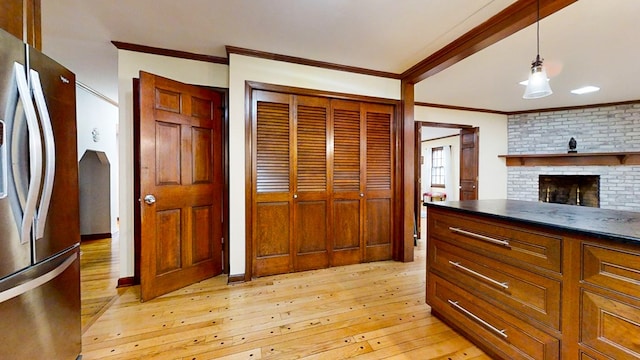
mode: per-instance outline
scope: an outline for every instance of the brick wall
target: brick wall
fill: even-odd
[[[603,107],[595,107],[572,110],[541,112],[513,115],[508,116],[508,154],[554,154],[567,152],[569,139],[573,136],[577,142],[577,151],[581,153],[635,151],[640,151],[640,101],[636,103]],[[539,174],[556,175],[600,175],[600,207],[612,209],[640,211],[640,166],[564,166],[560,167],[546,166],[534,167],[508,167],[507,198],[512,199],[538,201],[538,178]]]

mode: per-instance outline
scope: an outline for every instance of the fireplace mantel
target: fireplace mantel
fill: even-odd
[[[506,166],[590,166],[588,165],[608,166],[640,165],[640,152],[608,152],[606,153],[576,153],[554,154],[525,154],[499,155],[500,158],[506,158]]]

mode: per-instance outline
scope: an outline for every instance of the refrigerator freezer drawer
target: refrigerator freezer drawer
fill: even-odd
[[[80,292],[79,285],[79,263],[78,248],[74,247],[71,251],[65,252],[34,268],[44,266],[48,270],[39,276],[16,285],[20,294],[0,303],[0,359],[36,359],[40,358],[55,359],[76,359],[81,351]],[[56,264],[51,270],[51,262]],[[43,283],[34,288],[39,282]],[[3,289],[5,294],[8,289]]]

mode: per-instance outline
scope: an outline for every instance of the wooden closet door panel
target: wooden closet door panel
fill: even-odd
[[[335,266],[360,263],[363,257],[363,246],[362,207],[364,171],[363,162],[364,144],[362,140],[363,134],[361,104],[357,102],[338,100],[333,100],[331,105],[333,145],[332,172],[332,221],[331,264]]]
[[[252,217],[252,238],[253,276],[262,276],[293,271],[292,241],[291,230],[293,224],[292,187],[293,169],[291,165],[293,158],[291,149],[293,117],[292,105],[293,99],[291,95],[254,91],[252,105],[253,149],[253,174],[254,179]]]
[[[327,201],[313,201],[309,200],[307,201],[301,201],[296,203],[295,218],[295,242],[296,246],[295,261],[295,271],[302,271],[314,269],[325,268],[329,266],[329,261],[327,247]]]
[[[365,251],[365,261],[375,261],[391,259],[392,253],[392,212],[393,166],[394,155],[393,150],[393,106],[373,104],[365,104],[366,142],[366,156],[365,165],[366,169],[365,192],[365,219],[364,223]]]
[[[294,217],[293,240],[295,245],[294,264],[294,270],[299,271],[329,267],[329,248],[328,187],[328,140],[327,125],[329,121],[329,100],[324,98],[297,96],[294,101],[295,106],[294,125],[294,188],[293,200],[294,206]]]

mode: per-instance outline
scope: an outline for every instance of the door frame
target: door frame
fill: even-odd
[[[133,167],[134,193],[133,202],[134,216],[133,223],[134,245],[134,274],[131,285],[140,285],[141,228],[140,191],[140,151],[139,146],[140,128],[140,82],[139,78],[133,78]],[[228,275],[230,270],[229,237],[229,110],[229,89],[225,88],[197,85],[193,85],[217,92],[222,96],[223,107],[222,112],[223,117],[222,122],[223,133],[222,135],[223,155],[222,153],[224,183],[223,192],[223,209],[222,233],[224,241],[222,245],[223,254],[222,258],[223,268],[223,273]]]
[[[245,241],[245,272],[243,277],[239,275],[234,277],[233,281],[248,281],[252,280],[253,258],[253,250],[252,246],[253,232],[252,226],[253,218],[252,206],[253,202],[252,191],[255,179],[252,178],[252,142],[253,138],[252,123],[252,95],[254,90],[262,90],[295,95],[310,96],[393,105],[395,122],[392,129],[395,137],[393,145],[395,149],[394,177],[393,182],[395,186],[392,190],[394,198],[392,220],[394,224],[392,237],[393,241],[392,248],[393,260],[400,261],[408,261],[398,257],[401,252],[395,250],[407,247],[414,248],[412,243],[407,244],[402,235],[401,216],[404,200],[402,194],[402,159],[401,155],[403,146],[402,135],[402,112],[401,101],[392,99],[303,88],[250,81],[245,81],[245,228],[246,232]]]
[[[420,220],[421,208],[423,205],[421,188],[422,172],[421,160],[422,152],[422,140],[421,136],[423,128],[428,127],[450,128],[462,130],[463,129],[471,129],[476,127],[472,125],[460,124],[443,123],[415,120],[415,133],[414,167],[416,175],[414,181],[414,192],[415,196],[414,200],[415,228],[415,234],[416,240],[421,238],[421,227]]]

